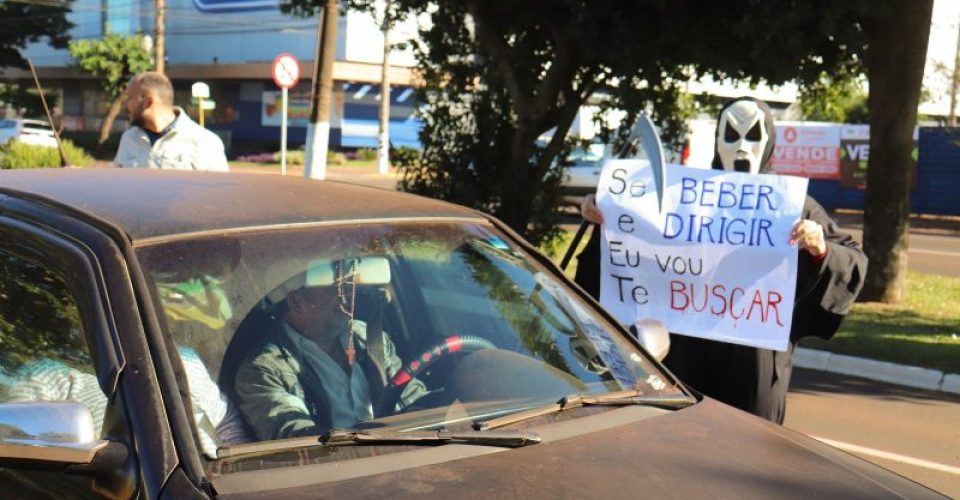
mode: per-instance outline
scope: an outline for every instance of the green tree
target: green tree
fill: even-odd
[[[149,52],[144,46],[142,36],[122,36],[111,34],[99,39],[89,39],[74,41],[69,44],[69,49],[77,67],[99,79],[103,90],[112,98],[112,102],[105,115],[101,126],[97,152],[99,154],[104,144],[108,139],[115,118],[119,115],[124,101],[123,94],[125,86],[129,79],[137,73],[150,70],[153,66]]]
[[[54,48],[65,48],[69,39],[68,31],[73,25],[66,18],[72,2],[68,1],[62,2],[20,2],[8,1],[0,3],[0,67],[12,67],[27,68],[26,61],[20,51],[29,43],[35,43],[45,40]]]
[[[868,95],[861,82],[862,71],[859,65],[853,69],[842,71],[832,75],[825,73],[816,81],[800,89],[798,101],[804,120],[846,123],[867,123],[869,115],[868,110]]]
[[[20,2],[0,2],[0,67],[10,67],[27,68],[26,61],[21,52],[28,43],[34,43],[46,40],[53,48],[65,48],[69,39],[68,31],[73,25],[66,18],[71,2],[67,1],[55,6],[48,3]],[[18,109],[24,109],[27,116],[45,116],[40,102],[39,95],[33,91],[32,87],[26,88],[13,83],[0,84],[0,101],[7,103]],[[46,95],[49,104],[54,105],[50,100],[53,95]]]
[[[868,44],[865,54],[865,65],[870,84],[869,111],[871,153],[868,164],[864,217],[864,250],[871,261],[861,299],[891,303],[900,302],[905,294],[910,203],[909,192],[911,170],[910,165],[913,146],[913,133],[916,123],[932,15],[933,0],[887,0],[873,5],[873,9],[864,16],[863,26]]]
[[[544,0],[532,3],[503,0],[395,0],[401,12],[430,16],[432,24],[422,32],[418,63],[425,78],[424,154],[414,169],[408,171],[408,188],[489,211],[535,242],[553,233],[554,189],[561,175],[555,161],[565,146],[566,135],[581,105],[599,89],[610,96],[609,105],[625,110],[629,119],[647,107],[669,135],[678,135],[676,113],[680,82],[699,75],[779,83],[796,79],[811,81],[849,58],[848,41],[859,33],[851,14],[824,0],[805,2],[783,1],[723,3],[700,1],[666,2],[658,0]],[[315,13],[319,0],[283,0],[283,9],[300,14]],[[351,5],[369,6],[374,0],[352,0]]]

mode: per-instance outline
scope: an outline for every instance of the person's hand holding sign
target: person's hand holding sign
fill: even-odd
[[[808,219],[804,219],[795,224],[791,233],[790,245],[797,243],[799,250],[806,250],[813,257],[818,260],[822,259],[826,255],[827,251],[823,228],[819,223]]]
[[[589,222],[596,224],[603,224],[603,217],[599,208],[597,207],[594,194],[588,194],[581,203],[580,208],[582,218]]]

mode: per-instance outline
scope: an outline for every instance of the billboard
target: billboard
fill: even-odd
[[[776,146],[770,161],[771,168],[775,173],[806,177],[812,179],[826,179],[835,180],[840,179],[840,126],[836,124],[804,123],[780,122],[776,128]]]

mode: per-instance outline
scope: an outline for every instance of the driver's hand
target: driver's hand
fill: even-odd
[[[583,219],[589,222],[597,224],[603,224],[603,217],[599,208],[597,207],[594,194],[587,194],[581,203],[580,208]]]

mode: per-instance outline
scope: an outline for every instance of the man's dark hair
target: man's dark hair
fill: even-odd
[[[150,91],[155,92],[162,104],[172,107],[174,102],[174,93],[172,85],[169,79],[163,74],[156,72],[145,72],[139,74],[135,77],[138,84],[142,87],[143,91]]]

